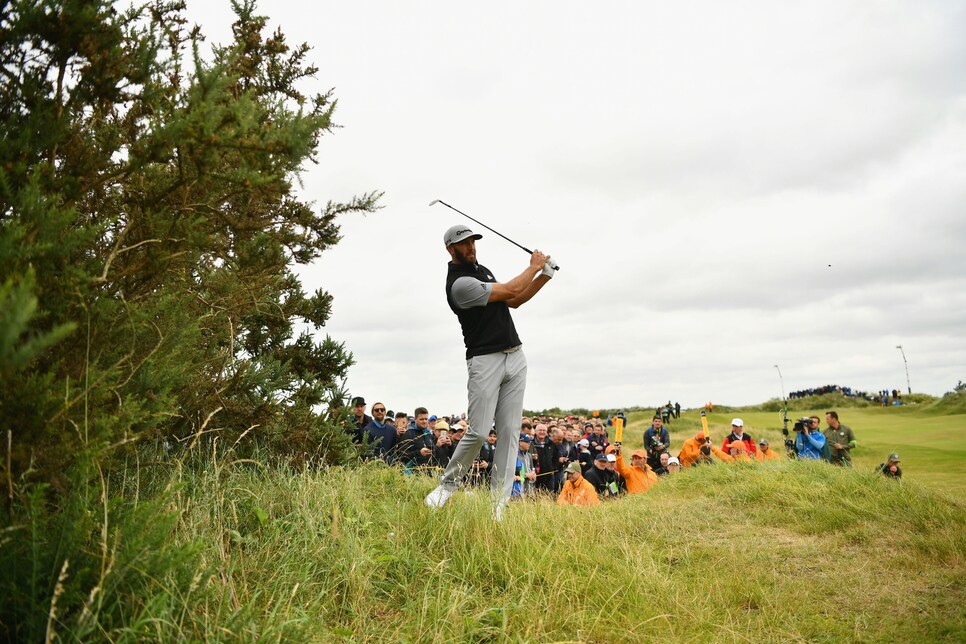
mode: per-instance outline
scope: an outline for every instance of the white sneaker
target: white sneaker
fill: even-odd
[[[441,508],[455,492],[447,489],[441,485],[440,485],[427,495],[425,499],[425,504],[431,508]]]

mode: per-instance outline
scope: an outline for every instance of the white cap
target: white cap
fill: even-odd
[[[586,439],[580,439],[577,444],[580,446],[588,447],[590,442]]]
[[[616,457],[612,454],[606,454],[606,458],[607,462],[616,462]]]
[[[743,427],[743,422],[741,418],[736,418],[732,419],[731,424],[734,426]]]
[[[670,457],[668,461],[668,465],[677,464],[675,465],[680,465],[680,460],[676,457]]]
[[[461,224],[457,224],[449,228],[444,235],[444,244],[447,246],[472,238],[477,240],[482,238],[482,235],[473,233],[471,229],[466,226]]]

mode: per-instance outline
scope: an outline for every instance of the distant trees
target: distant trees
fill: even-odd
[[[110,0],[50,0],[46,2],[4,2],[0,22],[0,421],[13,446],[7,480],[27,474],[52,481],[80,453],[105,450],[144,437],[188,437],[201,431],[229,444],[244,435],[294,455],[339,461],[349,453],[347,438],[325,413],[352,359],[342,344],[332,339],[316,340],[311,332],[325,325],[332,308],[327,292],[305,293],[293,271],[339,241],[338,215],[375,210],[379,194],[372,193],[317,209],[297,197],[294,184],[304,163],[312,161],[321,136],[332,128],[332,92],[306,97],[298,86],[318,70],[307,62],[308,46],[289,47],[281,31],[269,35],[251,0],[235,3],[234,42],[214,49],[213,61],[205,62],[198,53],[202,35],[189,25],[183,1],[157,0],[122,11]]]

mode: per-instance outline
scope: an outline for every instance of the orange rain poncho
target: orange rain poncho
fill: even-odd
[[[616,455],[616,470],[625,480],[626,487],[629,494],[634,494],[644,492],[653,484],[659,480],[657,475],[653,471],[645,462],[643,467],[633,466],[628,466],[624,463],[622,453]],[[646,454],[645,450],[638,450],[634,452],[633,456],[639,456],[646,461]]]
[[[701,446],[705,444],[705,440],[703,432],[699,432],[696,436],[685,441],[678,457],[682,468],[688,467],[705,458],[700,451]],[[722,460],[727,461],[734,461],[734,458],[712,444],[709,444],[712,452]]]
[[[760,446],[756,454],[757,459],[761,462],[775,460],[781,460],[782,456],[777,452],[770,448],[770,446],[766,449]]]
[[[596,490],[593,485],[582,476],[579,476],[575,482],[568,480],[564,483],[563,487],[557,498],[557,504],[562,506],[566,505],[587,506],[598,505],[600,502]]]

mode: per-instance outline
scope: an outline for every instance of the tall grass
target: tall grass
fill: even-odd
[[[546,500],[515,504],[502,523],[491,521],[486,491],[460,492],[440,511],[430,511],[421,502],[435,482],[379,465],[304,472],[198,451],[178,462],[152,451],[83,496],[62,515],[40,512],[41,495],[23,500],[24,511],[3,528],[3,581],[3,626],[8,639],[191,640],[229,639],[403,641],[532,641],[723,640],[962,639],[966,637],[964,568],[966,513],[962,503],[930,490],[865,473],[811,463],[721,465],[690,470],[663,482],[647,493],[587,509],[561,508]],[[54,591],[66,561],[60,592]]]

